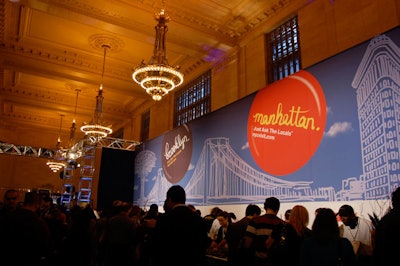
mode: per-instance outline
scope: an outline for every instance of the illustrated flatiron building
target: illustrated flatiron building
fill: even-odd
[[[396,187],[400,185],[400,162],[399,158],[400,122],[400,49],[392,40],[385,35],[380,35],[371,40],[362,59],[352,83],[352,87],[356,90],[358,114],[360,132],[362,167],[362,177],[364,181],[365,189],[365,200],[387,199],[390,194]]]

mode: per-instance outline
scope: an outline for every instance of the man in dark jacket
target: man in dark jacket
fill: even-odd
[[[174,185],[167,190],[166,200],[166,204],[169,211],[158,220],[156,226],[153,237],[154,249],[154,255],[153,260],[155,266],[173,265],[176,266],[199,266],[204,264],[207,239],[207,231],[203,219],[185,205],[186,199],[186,194],[183,188],[178,185]]]

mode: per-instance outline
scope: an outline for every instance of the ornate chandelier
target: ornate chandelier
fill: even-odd
[[[77,159],[83,155],[83,151],[81,149],[77,148],[77,146],[75,142],[76,122],[76,117],[77,107],[79,92],[81,91],[80,89],[76,89],[76,95],[75,106],[74,115],[71,127],[70,128],[70,136],[68,149],[65,152],[63,156],[66,158],[69,163],[72,162],[76,161]]]
[[[165,12],[163,7],[160,12],[161,13],[155,14],[155,18],[158,23],[155,28],[156,30],[156,36],[153,56],[151,58],[149,64],[148,64],[143,60],[140,66],[134,69],[132,76],[133,80],[141,86],[148,94],[152,96],[153,100],[158,101],[165,95],[183,83],[183,75],[178,71],[180,66],[174,67],[169,65],[166,57],[165,44],[165,36],[168,29],[166,24],[169,20],[169,16]]]
[[[74,114],[71,127],[70,128],[70,132],[69,147],[70,148],[75,144],[75,140],[76,124],[76,116],[77,110],[78,98],[80,90],[81,89],[75,89],[76,93],[75,106],[74,110]]]
[[[47,166],[48,164],[48,166],[52,172],[57,172],[64,167],[65,167],[66,164],[62,162],[50,161],[49,160],[46,164]]]
[[[65,159],[63,156],[63,154],[61,144],[61,134],[62,122],[64,115],[61,114],[60,117],[60,125],[59,130],[56,147],[56,150],[54,154],[53,159],[47,162],[46,165],[54,172],[56,172],[66,166]]]
[[[111,47],[103,43],[102,48],[104,48],[104,53],[102,73],[100,87],[98,91],[98,95],[96,97],[96,106],[93,119],[90,123],[84,125],[80,128],[82,132],[91,139],[98,140],[112,133],[111,126],[104,125],[103,121],[102,106],[104,98],[103,93],[103,82],[105,63],[106,55],[106,51]]]

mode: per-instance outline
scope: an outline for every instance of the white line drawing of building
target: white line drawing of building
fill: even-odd
[[[380,35],[371,40],[356,73],[351,86],[356,89],[357,98],[358,116],[360,128],[361,153],[363,177],[365,184],[365,193],[364,198],[367,200],[374,199],[386,199],[395,188],[399,186],[400,182],[400,162],[399,158],[400,124],[400,49],[391,39],[384,35]]]

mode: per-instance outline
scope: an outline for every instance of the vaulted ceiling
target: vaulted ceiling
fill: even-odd
[[[51,130],[57,134],[60,123],[60,115],[63,115],[63,130],[68,131],[74,115],[78,125],[90,121],[93,115],[103,66],[103,43],[110,46],[106,56],[103,81],[104,87],[103,115],[106,122],[112,125],[114,131],[120,129],[141,112],[156,103],[131,78],[133,68],[139,66],[142,60],[149,61],[153,53],[156,21],[154,16],[163,6],[170,19],[166,36],[166,53],[170,65],[179,67],[187,82],[199,75],[227,55],[256,36],[276,26],[298,9],[311,1],[304,0],[95,0],[3,0],[0,4],[0,34],[1,38],[0,51],[0,127]]]

